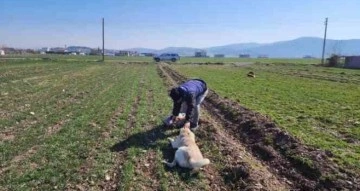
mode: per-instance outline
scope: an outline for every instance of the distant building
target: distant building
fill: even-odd
[[[45,52],[47,53],[45,54],[67,54],[67,51],[66,53],[65,48],[57,47],[53,48],[50,48],[50,50]]]
[[[5,51],[4,50],[0,50],[0,56],[4,56],[5,55]]]
[[[72,53],[76,53],[78,55],[81,53],[85,53],[85,55],[87,55],[91,53],[91,48],[87,47],[79,46],[71,46],[67,47],[65,51],[69,53],[69,54]]]
[[[223,54],[215,54],[214,57],[217,58],[224,58],[226,56]]]
[[[345,63],[344,68],[355,68],[360,69],[360,56],[345,56]]]
[[[266,55],[259,55],[258,58],[268,58],[268,56]]]
[[[50,48],[50,51],[59,52],[65,52],[66,49],[61,47],[56,47],[54,48]]]
[[[14,54],[21,54],[21,51],[22,50],[13,48],[5,47],[1,49],[5,52],[3,53],[9,55]]]
[[[311,59],[315,58],[315,57],[308,55],[306,55],[302,58],[307,59]]]
[[[250,54],[241,54],[240,53],[239,58],[250,58]]]
[[[41,52],[51,51],[50,50],[50,48],[46,47],[44,47],[38,50]]]
[[[113,53],[109,53],[105,52],[104,55],[107,56],[115,56],[115,54]]]
[[[156,55],[153,53],[140,53],[141,56],[150,57],[152,57]]]
[[[139,54],[135,51],[131,51],[121,50],[119,52],[115,53],[115,56],[136,56]]]
[[[37,54],[38,52],[38,51],[31,49],[23,49],[21,52],[21,54]]]
[[[99,48],[97,49],[91,49],[89,55],[101,55],[102,53],[101,49]]]
[[[195,52],[195,57],[207,57],[207,55],[206,51],[202,50],[203,51],[199,51]]]

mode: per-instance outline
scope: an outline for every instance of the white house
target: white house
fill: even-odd
[[[5,55],[5,51],[4,50],[0,50],[0,56],[4,56]]]

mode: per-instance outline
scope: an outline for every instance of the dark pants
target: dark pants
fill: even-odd
[[[195,109],[192,119],[190,119],[191,127],[192,128],[197,127],[198,125],[199,120],[200,116],[200,105],[203,101],[208,93],[208,90],[206,90],[203,94],[197,97],[194,110]],[[183,102],[181,106],[180,113],[186,113],[187,109],[188,106],[186,102]]]

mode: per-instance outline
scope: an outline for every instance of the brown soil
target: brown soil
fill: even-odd
[[[118,128],[116,124],[118,119],[123,112],[123,105],[120,105],[114,112],[111,117],[101,137],[97,140],[97,144],[93,147],[85,161],[83,165],[79,168],[79,172],[80,176],[87,177],[89,172],[93,165],[96,155],[97,151],[102,147],[101,143],[106,139],[109,138],[113,129]],[[96,186],[94,182],[86,178],[86,182],[82,182],[82,183],[75,186],[79,191],[80,190],[89,190],[91,187]],[[114,169],[114,173],[110,175],[109,173],[105,174],[113,178],[118,177]],[[68,189],[73,189],[75,185],[72,185],[68,183]],[[116,187],[116,183],[115,184],[107,186],[108,187]],[[94,124],[89,124],[95,126],[96,126],[95,122]]]
[[[215,137],[213,140],[220,144],[223,139],[235,137],[235,145],[240,145],[246,148],[246,152],[253,157],[260,161],[268,167],[271,176],[278,180],[283,180],[288,184],[281,183],[285,186],[290,186],[291,189],[310,190],[340,190],[344,189],[353,190],[360,190],[359,176],[338,166],[329,159],[328,152],[306,146],[296,139],[280,128],[269,118],[258,113],[245,108],[240,105],[236,102],[222,98],[211,89],[203,104],[207,111],[215,121],[223,127],[218,129],[225,137],[220,137],[217,133],[209,132],[206,137]],[[259,189],[259,187],[251,187],[254,185],[263,184],[262,180],[267,180],[266,175],[252,169],[245,163],[241,159],[223,170],[222,176],[227,184],[233,185],[237,188],[243,189],[249,186],[254,189]],[[164,64],[159,64],[159,75],[168,78],[175,82],[180,83],[187,79]],[[223,148],[227,148],[231,154],[225,155],[224,166],[227,159],[232,162],[238,152],[233,150],[233,145],[229,144],[229,141],[225,141]],[[273,188],[266,187],[267,189],[274,190]]]
[[[263,163],[248,153],[247,149],[241,144],[237,138],[226,132],[225,127],[221,121],[221,120],[211,114],[208,108],[204,118],[200,122],[200,126],[199,130],[195,132],[197,137],[199,147],[201,148],[203,144],[219,149],[221,158],[212,157],[212,153],[203,153],[212,161],[222,160],[220,167],[215,167],[211,165],[205,167],[205,175],[208,179],[210,184],[211,190],[239,190],[237,189],[246,190],[288,190],[290,187],[285,179],[279,179],[262,164]],[[159,75],[165,79],[166,83],[170,86],[174,86],[176,82],[169,77],[172,75],[161,66],[159,68]]]
[[[9,119],[13,117],[13,113],[12,113],[9,111],[2,109],[0,109],[0,119]]]
[[[32,156],[36,153],[39,148],[39,146],[33,146],[27,151],[26,152],[16,156],[10,161],[9,165],[5,167],[0,169],[0,175],[5,172],[9,170],[11,168],[17,167],[23,160]],[[34,165],[33,165],[31,166],[36,166]]]
[[[118,173],[122,171],[121,170],[123,165],[126,160],[127,156],[127,152],[124,148],[123,150],[117,150],[116,156],[115,163],[112,169],[109,170],[106,174],[103,181],[100,183],[99,187],[103,190],[119,190],[119,187],[121,183],[121,174]],[[137,110],[138,110],[138,106],[141,98],[140,95],[137,95],[132,105],[132,108],[130,113],[128,116],[128,123],[126,127],[125,128],[124,137],[129,137],[132,131],[135,127]],[[140,83],[139,91],[142,89],[143,83]],[[110,177],[108,178],[110,179],[106,179],[106,176]],[[113,118],[116,119],[118,118]]]
[[[275,176],[257,159],[250,155],[245,147],[233,136],[225,131],[223,126],[216,121],[211,115],[205,113],[204,120],[200,121],[200,129],[194,133],[196,133],[199,146],[202,147],[201,142],[206,141],[206,144],[214,146],[219,149],[221,156],[220,160],[221,166],[217,169],[213,169],[211,165],[204,168],[206,172],[215,177],[217,177],[210,180],[212,191],[214,188],[213,182],[217,182],[217,185],[223,186],[222,189],[215,189],[218,190],[232,190],[236,189],[274,190],[285,190],[289,187],[285,180],[279,179]],[[217,159],[212,157],[211,153],[206,154],[211,161],[216,161]]]
[[[0,142],[6,141],[10,141],[14,139],[15,137],[13,134],[13,132],[7,132],[9,131],[0,133]]]
[[[156,151],[153,149],[143,148],[142,153],[143,153],[141,157],[139,157],[135,163],[135,175],[136,177],[140,177],[141,180],[137,180],[139,183],[137,188],[143,190],[157,190],[159,186],[159,183],[157,175],[157,169],[156,164],[153,162],[156,161]],[[143,128],[145,132],[147,132],[153,130],[152,128],[156,126],[156,123],[155,116],[151,116],[151,118],[148,124],[149,125],[144,126]],[[154,103],[154,98],[153,91],[151,87],[147,87],[146,90],[146,95],[147,103]],[[154,113],[154,111],[150,109],[149,113]],[[141,86],[144,86],[144,82],[141,82]],[[137,141],[141,141],[140,139]]]
[[[69,119],[64,119],[66,120],[62,120],[58,122],[54,125],[47,128],[46,135],[46,136],[50,136],[60,131],[65,123],[69,122],[71,120]]]

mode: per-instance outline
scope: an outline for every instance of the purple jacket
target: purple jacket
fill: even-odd
[[[186,113],[186,120],[188,121],[191,119],[194,112],[195,106],[197,104],[196,101],[198,97],[204,94],[207,89],[207,85],[206,84],[203,80],[199,79],[193,79],[181,84],[178,88],[178,89],[182,98],[181,102],[174,102],[173,106],[173,110],[172,114],[176,117],[179,113],[181,108],[181,104],[185,101],[188,105]]]

